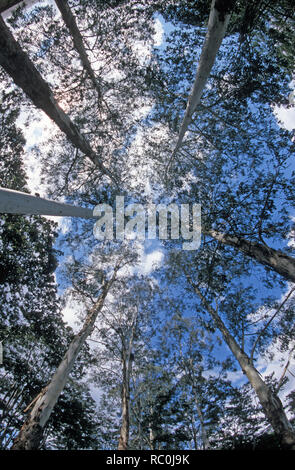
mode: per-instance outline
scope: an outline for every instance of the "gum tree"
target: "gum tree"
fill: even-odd
[[[43,434],[46,426],[54,407],[68,380],[70,374],[74,366],[76,359],[87,339],[92,333],[94,329],[96,320],[104,304],[106,298],[116,279],[118,271],[128,262],[119,257],[111,272],[103,272],[101,263],[99,270],[93,266],[92,273],[86,270],[87,278],[81,279],[83,273],[83,269],[74,273],[78,277],[76,286],[78,293],[82,291],[82,297],[90,296],[90,307],[89,300],[83,325],[79,332],[73,338],[55,372],[49,382],[34,399],[30,406],[31,410],[12,446],[12,450],[23,450],[39,449]],[[91,282],[95,284],[91,287]],[[85,291],[83,294],[83,287]]]

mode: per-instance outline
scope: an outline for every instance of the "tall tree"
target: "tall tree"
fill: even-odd
[[[11,77],[14,81],[34,103],[36,107],[41,109],[55,122],[62,132],[64,132],[69,140],[75,147],[79,149],[101,170],[103,174],[108,174],[108,170],[104,168],[99,156],[91,147],[89,143],[86,139],[80,132],[78,128],[70,119],[57,103],[51,90],[48,84],[42,77],[35,67],[33,63],[15,40],[13,36],[2,17],[0,19],[0,43],[1,47],[0,64]],[[19,70],[23,71],[19,75]]]
[[[93,86],[97,92],[100,100],[102,93],[101,88],[97,79],[94,71],[88,58],[87,53],[85,49],[82,36],[78,27],[74,16],[72,13],[67,1],[56,0],[56,4],[61,12],[62,17],[70,32],[75,47],[79,55],[82,64],[90,78],[92,82]]]
[[[95,322],[99,313],[103,306],[106,297],[116,278],[118,270],[122,267],[122,260],[115,266],[109,280],[101,273],[101,283],[99,297],[93,301],[93,305],[88,311],[82,328],[74,337],[56,371],[53,375],[49,383],[35,398],[33,402],[34,404],[27,419],[23,425],[12,447],[15,450],[28,449],[38,449],[43,435],[44,429],[55,405],[59,397],[65,386],[76,359],[80,351],[86,340],[91,334],[95,326]]]
[[[186,110],[180,128],[177,142],[171,158],[173,158],[180,147],[193,115],[199,103],[205,86],[214,63],[217,54],[226,31],[230,19],[234,1],[223,2],[217,0],[213,0],[211,6],[206,36],[199,62],[194,83],[192,89],[191,93],[188,99]]]
[[[0,448],[9,450],[25,416],[25,410],[39,389],[45,385],[50,375],[58,364],[63,354],[65,345],[71,336],[71,329],[66,327],[63,321],[61,305],[57,292],[57,286],[53,274],[57,266],[57,258],[60,254],[54,247],[56,236],[56,225],[42,217],[1,214],[0,272],[1,322],[0,337],[4,347],[3,363],[1,367],[1,398],[0,413],[2,425],[0,436]],[[1,114],[0,157],[1,163],[0,184],[8,188],[27,191],[27,180],[22,161],[24,151],[25,139],[17,124],[19,113],[20,96],[16,90],[9,90],[8,86],[1,90]],[[84,431],[90,437],[90,428],[94,429],[94,422],[84,409],[80,409],[80,418],[84,428],[72,433],[70,427],[63,423],[62,408],[66,414],[78,397],[82,398],[79,382],[81,375],[76,368],[72,388],[76,390],[76,395],[68,391],[61,407],[57,406],[54,422],[55,426],[50,428],[42,444],[46,447],[45,440],[64,439],[67,432],[72,446],[85,446],[82,437]],[[85,363],[88,357],[84,354]],[[2,83],[6,84],[5,76]],[[91,408],[91,398],[88,404]]]
[[[204,263],[199,261],[199,270],[198,274],[192,274],[192,270],[187,258],[186,264],[182,263],[187,280],[200,300],[202,306],[210,316],[215,326],[221,333],[225,342],[238,362],[243,372],[248,379],[259,400],[265,415],[275,431],[283,445],[290,448],[294,448],[294,431],[285,413],[282,403],[275,390],[266,383],[254,365],[253,360],[245,351],[249,346],[245,340],[245,332],[250,333],[245,324],[247,321],[246,299],[243,299],[243,295],[239,294],[239,286],[237,283],[239,275],[237,270],[231,272],[233,276],[232,281],[223,279],[221,264],[217,262],[217,258],[212,257],[210,262],[204,257]],[[229,310],[230,314],[230,320],[234,334],[230,332],[229,328],[222,319],[218,309],[218,302],[216,299],[216,308],[213,307],[214,298],[221,295],[224,296],[223,309],[228,302],[231,306]],[[237,303],[231,302],[229,295],[237,295]],[[228,271],[232,269],[225,260],[224,267]],[[208,277],[206,278],[203,273],[203,267],[208,271]],[[260,340],[266,329],[259,333]],[[235,334],[239,335],[239,340],[235,339]],[[232,293],[228,287],[232,284]],[[206,289],[206,295],[201,290]],[[252,330],[252,335],[256,334]],[[209,254],[207,251],[207,258]]]
[[[131,422],[133,414],[133,396],[137,393],[134,378],[146,359],[147,348],[143,339],[143,332],[151,322],[150,313],[148,306],[152,299],[154,287],[152,283],[143,277],[126,273],[122,275],[114,287],[113,296],[106,303],[100,315],[100,325],[96,330],[95,340],[99,343],[97,350],[97,365],[93,372],[93,379],[96,384],[102,387],[110,395],[116,392],[118,413],[120,412],[120,422],[118,432],[118,450],[129,450],[133,435],[133,421],[131,426]]]
[[[291,449],[295,449],[295,433],[286,415],[279,397],[268,387],[261,377],[260,373],[256,370],[248,356],[238,344],[230,333],[214,308],[212,308],[203,295],[198,286],[194,285],[195,291],[200,298],[202,303],[210,314],[218,328],[221,332],[225,341],[238,361],[243,371],[246,375],[256,393],[264,411],[275,432],[281,440],[282,444]]]

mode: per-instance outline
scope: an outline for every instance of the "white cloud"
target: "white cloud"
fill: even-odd
[[[151,58],[152,52],[152,47],[155,46],[159,47],[162,43],[164,34],[164,30],[161,21],[157,18],[154,23],[154,28],[155,32],[153,36],[153,43],[149,44],[144,41],[134,41],[131,46],[133,50],[133,52],[137,54],[139,60],[142,65],[146,64]]]
[[[73,329],[76,334],[80,329],[81,324],[79,320],[79,319],[83,313],[85,317],[85,306],[81,303],[80,303],[71,296],[73,295],[68,295],[66,298],[66,304],[62,311],[63,317],[64,322]]]
[[[141,268],[142,273],[147,275],[148,274],[149,274],[155,269],[160,266],[163,260],[164,256],[163,252],[159,251],[160,250],[156,250],[152,252],[143,256]]]
[[[45,113],[38,113],[38,122],[34,119],[28,119],[27,113],[24,110],[20,115],[17,121],[17,125],[22,129],[26,142],[24,160],[23,158],[24,165],[28,179],[28,186],[31,193],[33,194],[37,192],[41,197],[46,197],[47,193],[46,190],[46,186],[41,184],[41,179],[42,165],[36,153],[31,150],[36,145],[41,145],[44,141],[44,137],[50,135],[55,131],[56,127],[50,119]]]
[[[290,131],[294,129],[295,129],[295,106],[291,108],[288,108],[288,109],[283,106],[275,106],[274,111],[274,113],[278,120],[282,122],[283,126],[288,130]]]
[[[266,363],[265,357],[259,357],[257,362],[256,367],[260,372],[263,377],[265,377],[274,373],[274,377],[279,380],[281,377],[288,359],[289,352],[283,352],[279,350],[279,346],[276,342],[270,345],[266,353],[272,354],[273,358],[270,362]],[[295,379],[293,375],[291,375],[295,373],[295,365],[294,350],[293,353],[293,357],[291,358],[289,366],[285,376],[289,379],[289,380],[282,390],[281,388],[279,394],[284,404],[286,397],[290,392],[294,390],[295,383]]]

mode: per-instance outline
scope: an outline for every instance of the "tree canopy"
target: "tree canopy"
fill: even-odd
[[[295,288],[294,227],[295,170],[294,163],[294,132],[280,120],[282,110],[294,119],[294,105],[289,98],[294,82],[294,9],[291,0],[278,1],[128,0],[42,0],[29,2],[2,2],[0,9],[0,187],[33,195],[32,201],[43,197],[91,210],[93,218],[2,213],[0,219],[0,284],[1,306],[0,340],[4,355],[0,369],[1,449],[98,450],[218,450],[295,449],[294,408],[294,292]]]

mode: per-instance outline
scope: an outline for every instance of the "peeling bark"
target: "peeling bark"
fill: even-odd
[[[88,336],[92,333],[97,316],[103,305],[106,297],[111,286],[115,279],[116,269],[111,279],[103,286],[101,296],[88,313],[83,326],[79,333],[75,336],[52,378],[50,382],[40,393],[36,400],[30,403],[34,405],[28,417],[22,427],[12,446],[12,450],[34,450],[39,449],[45,427],[49,419],[55,405],[67,382],[70,373],[77,357]]]
[[[13,36],[2,17],[0,15],[0,64],[11,77],[16,85],[20,87],[23,91],[31,100],[37,108],[43,110],[55,123],[59,128],[67,137],[74,147],[78,149],[84,154],[99,168],[102,173],[107,175],[112,178],[111,174],[104,166],[100,160],[100,155],[93,151],[89,143],[69,117],[60,107],[57,103],[54,97],[49,85],[42,77],[26,53],[22,50],[20,46]]]
[[[295,259],[278,250],[269,247],[260,243],[249,241],[241,237],[225,234],[214,230],[210,230],[205,233],[224,244],[230,245],[262,264],[269,267],[288,280],[288,281],[295,282]]]
[[[210,305],[202,294],[199,288],[188,279],[193,286],[196,293],[199,297],[203,305],[211,316],[217,327],[223,335],[224,340],[239,363],[243,372],[247,377],[259,400],[266,417],[281,441],[282,445],[288,449],[295,450],[295,432],[287,418],[282,404],[279,398],[268,386],[263,380],[261,376],[251,362],[250,358],[248,356],[240,347],[234,338],[229,332],[225,325],[216,311]]]

